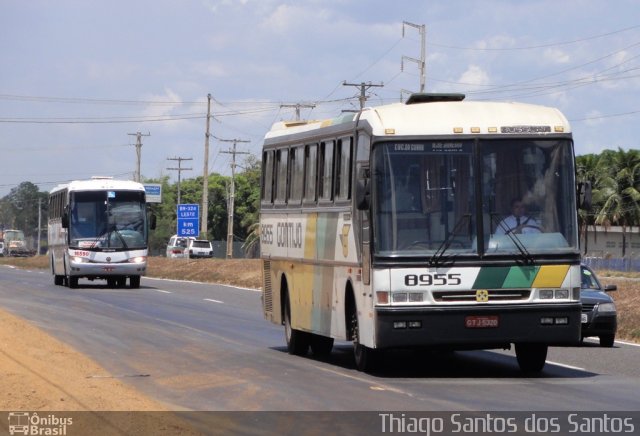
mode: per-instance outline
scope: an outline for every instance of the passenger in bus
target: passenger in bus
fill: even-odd
[[[526,209],[524,204],[520,198],[514,198],[511,203],[512,214],[501,221],[497,227],[495,233],[497,235],[512,234],[510,233],[521,234],[533,234],[541,232],[541,226],[535,218],[526,215]]]

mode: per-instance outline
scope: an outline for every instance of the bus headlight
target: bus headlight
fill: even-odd
[[[70,259],[72,263],[88,263],[91,261],[87,258],[85,258],[77,256],[72,256]]]
[[[139,256],[131,258],[130,257],[129,262],[132,263],[140,264],[146,262],[147,258],[146,256]]]

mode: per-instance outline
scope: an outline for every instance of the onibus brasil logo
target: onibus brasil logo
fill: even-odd
[[[20,434],[27,435],[60,436],[67,435],[67,428],[73,424],[72,417],[63,418],[59,417],[54,414],[48,414],[44,416],[39,416],[38,413],[22,412],[9,412],[8,416],[9,426],[9,433],[11,436]]]

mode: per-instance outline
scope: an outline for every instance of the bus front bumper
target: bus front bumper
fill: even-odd
[[[461,306],[406,308],[376,308],[376,348],[441,347],[467,349],[498,348],[507,347],[512,343],[542,343],[550,345],[571,345],[579,343],[581,331],[581,304],[577,302],[564,304],[511,305]]]
[[[117,276],[141,276],[146,274],[146,263],[75,263],[71,262],[70,275],[72,276],[93,278]]]

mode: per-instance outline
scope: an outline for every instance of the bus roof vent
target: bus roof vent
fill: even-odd
[[[456,102],[464,100],[466,94],[452,93],[415,93],[410,96],[406,102],[407,105],[414,104],[424,103],[441,102]]]
[[[94,180],[111,180],[114,178],[111,176],[92,176],[91,179]]]

